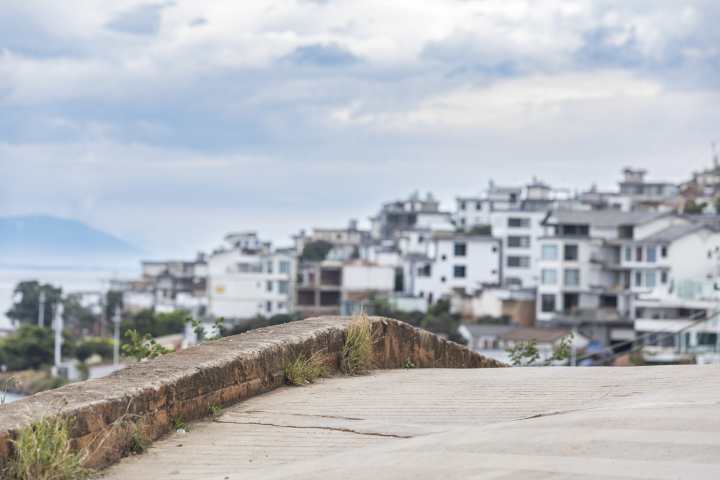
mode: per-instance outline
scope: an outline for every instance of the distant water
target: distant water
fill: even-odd
[[[89,269],[18,268],[7,268],[0,268],[0,328],[9,328],[10,322],[4,314],[13,306],[13,292],[17,284],[22,281],[37,280],[43,284],[48,283],[56,287],[62,287],[63,294],[76,292],[107,291],[110,279],[131,280],[138,278],[140,274],[139,266],[137,270]]]
[[[9,392],[6,393],[5,402],[7,403],[26,397],[27,395]]]

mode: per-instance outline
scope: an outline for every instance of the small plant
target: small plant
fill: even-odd
[[[11,376],[10,378],[6,379],[4,383],[3,384],[3,395],[1,400],[0,398],[0,404],[4,404],[6,400],[7,386],[7,385],[11,380],[15,379],[15,376]],[[23,383],[19,381],[15,381],[15,387],[19,387]]]
[[[143,427],[143,420],[141,419],[135,425],[133,432],[130,437],[130,444],[129,448],[128,453],[139,454],[145,453],[148,449],[151,442],[149,438],[144,434],[145,430],[145,427]]]
[[[345,341],[342,353],[341,368],[342,372],[347,375],[355,375],[370,371],[374,365],[374,355],[372,350],[372,346],[375,342],[371,329],[371,324],[364,309],[358,317],[353,313],[351,322],[346,332]]]
[[[90,451],[89,444],[75,452],[71,447],[72,442],[69,436],[70,426],[74,420],[69,420],[61,414],[62,406],[57,411],[45,414],[28,426],[22,429],[17,439],[11,441],[13,445],[13,453],[7,461],[4,478],[15,480],[66,480],[89,477],[94,471],[84,468],[85,462],[98,450]],[[66,400],[63,405],[67,404]]]
[[[310,383],[320,377],[330,377],[330,372],[326,365],[327,361],[327,355],[323,349],[312,354],[309,358],[305,358],[302,353],[296,356],[294,361],[290,361],[282,360],[285,374],[285,382],[294,385],[305,385]]]
[[[174,352],[174,349],[167,349],[156,343],[156,342],[149,333],[140,338],[135,330],[127,330],[124,336],[130,336],[132,344],[122,346],[123,354],[127,357],[134,357],[139,361],[146,359],[153,359],[159,356]]]
[[[217,403],[217,398],[209,408],[208,407],[207,415],[216,418],[224,413],[223,408],[222,410],[222,405]]]
[[[409,369],[412,368],[416,368],[416,365],[412,363],[410,357],[407,357],[403,363],[403,368]]]
[[[183,320],[184,324],[191,323],[194,328],[194,332],[198,335],[198,340],[202,342],[203,341],[210,341],[217,340],[222,338],[222,332],[225,328],[222,324],[224,321],[224,317],[221,317],[215,320],[213,327],[217,333],[215,336],[207,338],[205,336],[205,329],[201,322],[197,321],[192,317],[188,317]]]
[[[506,350],[510,355],[511,366],[528,366],[539,360],[540,356],[539,352],[537,348],[537,343],[535,339],[531,337],[527,342],[519,342],[512,348]]]
[[[570,357],[571,351],[571,345],[574,335],[572,331],[568,331],[561,339],[558,347],[549,358],[545,360],[545,366],[551,365],[553,361],[561,361],[565,360]]]
[[[187,426],[183,421],[182,423],[182,418],[186,412],[184,410],[181,414],[174,417],[174,429],[177,430],[184,430],[189,433],[191,427]]]

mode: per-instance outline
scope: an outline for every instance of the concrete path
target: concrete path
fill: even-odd
[[[370,376],[324,380],[308,387],[286,387],[229,408],[217,421],[197,422],[189,433],[182,435],[174,433],[155,443],[147,454],[128,458],[104,472],[110,479],[189,479],[382,478],[566,479],[637,478],[680,479],[720,479],[720,366],[681,366],[620,368],[565,368],[561,367],[457,370],[436,369],[379,371]]]

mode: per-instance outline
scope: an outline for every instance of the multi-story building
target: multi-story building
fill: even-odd
[[[671,211],[675,210],[675,205],[674,198],[678,191],[676,185],[666,182],[646,182],[645,177],[646,171],[641,169],[635,169],[627,168],[623,170],[624,177],[623,181],[619,182],[620,189],[619,196],[629,198],[633,204],[633,209],[644,210]]]
[[[301,265],[298,278],[295,310],[303,317],[322,315],[348,315],[363,308],[371,314],[376,295],[386,299],[395,288],[395,268],[388,266],[380,266],[364,260],[355,259],[347,262],[328,260],[317,262],[306,262]]]
[[[499,285],[501,278],[501,240],[488,236],[459,235],[449,230],[431,231],[423,241],[424,251],[408,253],[404,258],[404,289],[406,294],[427,299],[428,304],[432,304],[441,298],[450,296],[454,289],[470,294],[486,285]]]
[[[370,219],[372,224],[371,235],[374,239],[389,239],[396,240],[404,231],[411,230],[416,227],[429,227],[440,224],[452,225],[452,213],[439,211],[439,202],[429,192],[423,201],[416,192],[407,199],[387,203],[383,205],[379,215]]]
[[[713,274],[715,249],[720,247],[720,236],[712,226],[670,213],[642,211],[628,212],[601,211],[581,212],[552,211],[543,223],[546,229],[546,236],[541,239],[538,267],[540,280],[537,304],[537,320],[541,322],[568,323],[589,322],[593,327],[596,337],[608,345],[634,338],[632,321],[636,313],[634,306],[637,295],[650,292],[657,288],[667,288],[673,278],[701,278]]]
[[[259,314],[267,316],[292,313],[293,304],[293,288],[297,267],[294,249],[272,249],[270,242],[260,242],[255,233],[244,233],[228,237],[235,248],[215,252],[208,258],[208,284],[209,298],[208,311],[211,316],[239,319],[252,317]]]
[[[143,278],[139,281],[129,282],[122,288],[124,308],[132,313],[144,309],[154,308],[158,312],[171,312],[177,310],[183,310],[195,312],[201,312],[207,304],[207,278],[208,274],[207,265],[204,254],[199,253],[195,261],[142,261],[142,268]]]
[[[348,260],[358,253],[361,244],[369,239],[370,233],[367,231],[357,229],[357,220],[350,220],[348,228],[314,228],[312,235],[308,236],[303,229],[298,235],[293,236],[293,238],[298,255],[302,254],[304,248],[309,242],[323,241],[332,244],[333,248],[328,254],[328,259],[343,260]]]

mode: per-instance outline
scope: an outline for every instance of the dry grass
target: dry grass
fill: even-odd
[[[376,343],[371,330],[371,324],[364,310],[358,315],[353,314],[351,323],[346,332],[345,343],[343,348],[341,364],[341,371],[347,375],[356,375],[366,373],[370,371],[374,368],[374,355],[372,349],[373,344]]]
[[[13,441],[13,454],[9,459],[4,474],[2,478],[17,480],[67,480],[79,478],[85,478],[95,472],[84,467],[85,463],[93,454],[87,445],[75,453],[71,447],[71,440],[69,436],[70,426],[74,420],[69,420],[61,414],[62,407],[55,412],[47,413],[27,427],[21,430],[18,439]]]
[[[287,361],[283,358],[283,365],[286,383],[294,385],[306,385],[321,377],[331,377],[330,372],[327,366],[328,358],[324,348],[312,354],[309,358],[305,358],[303,354],[301,353],[295,357],[294,361]]]

